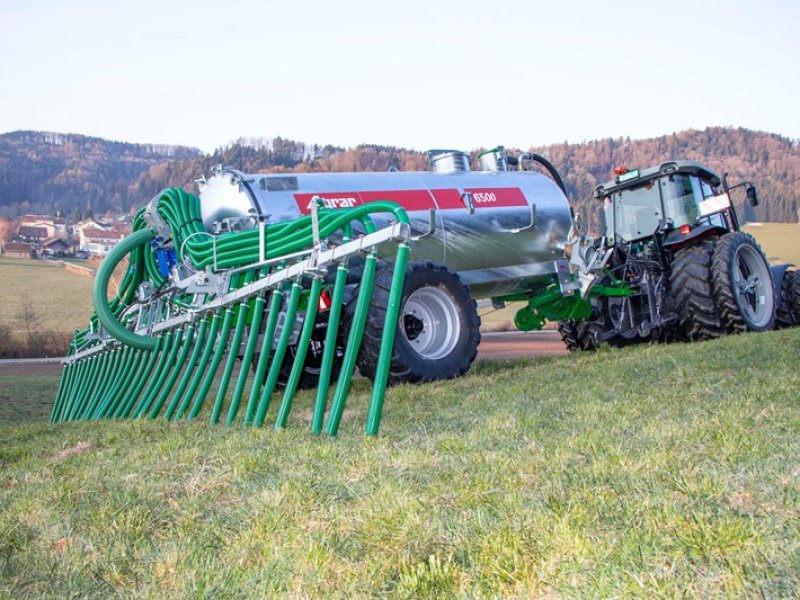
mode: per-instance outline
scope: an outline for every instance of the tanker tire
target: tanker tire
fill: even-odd
[[[774,328],[775,302],[774,286],[768,263],[760,247],[751,236],[742,232],[733,232],[723,235],[714,246],[712,262],[712,285],[722,325],[727,333],[737,333],[747,331],[765,331]],[[746,283],[752,280],[752,284]]]
[[[430,262],[416,261],[408,264],[405,279],[399,320],[397,326],[388,382],[392,385],[407,382],[414,383],[456,378],[467,371],[477,355],[477,348],[481,338],[480,325],[476,302],[458,276],[444,267]],[[389,299],[393,269],[392,263],[380,262],[377,270],[360,352],[356,361],[361,374],[374,380],[384,325],[386,307]],[[429,354],[441,348],[442,356],[426,357],[414,348],[430,324],[415,317],[410,311],[417,307],[425,307],[425,301],[435,308],[440,301],[448,304],[447,308],[458,322],[459,329],[454,339],[438,345],[434,344]],[[348,323],[351,319],[355,302],[348,304]],[[428,335],[447,332],[442,330],[428,329]]]
[[[320,367],[319,363],[324,346],[325,329],[316,328],[312,335],[311,346],[308,350],[304,367],[298,385],[298,389],[309,389],[316,388],[319,378]],[[279,372],[276,384],[277,389],[286,388],[293,365],[296,349],[295,344],[287,347],[285,356]],[[337,343],[337,350],[333,363],[331,374],[331,383],[337,382],[340,373],[344,351],[341,343]],[[251,373],[256,373],[260,353],[255,353],[251,361]],[[266,381],[270,365],[269,364],[263,380]]]
[[[800,325],[800,271],[794,270],[787,270],[784,275],[781,288],[781,293],[780,302],[776,312],[775,324],[777,328],[785,328]]]
[[[675,308],[679,318],[679,325],[690,341],[705,340],[722,336],[725,332],[714,295],[711,278],[712,260],[715,245],[713,239],[705,239],[676,252],[670,275],[670,287]]]
[[[321,357],[325,346],[324,342],[325,330],[317,329],[312,336],[311,346],[308,350],[305,362],[298,385],[298,389],[310,389],[318,387]],[[277,380],[277,386],[283,389],[287,385],[294,362],[297,346],[289,346]],[[331,371],[331,383],[335,383],[338,379],[341,367],[344,350],[338,343],[337,348]]]

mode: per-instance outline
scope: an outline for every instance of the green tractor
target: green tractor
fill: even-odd
[[[596,187],[594,198],[603,204],[604,236],[596,242],[597,249],[609,254],[602,283],[628,286],[632,293],[622,296],[594,295],[591,300],[592,307],[590,319],[560,320],[558,328],[569,350],[591,350],[603,343],[618,346],[647,341],[704,340],[744,331],[761,331],[800,324],[800,272],[789,269],[789,265],[770,266],[753,236],[743,232],[730,194],[743,189],[750,206],[758,205],[757,189],[747,181],[729,188],[725,175],[720,177],[702,164],[686,161],[670,161],[646,170],[615,168],[615,179]]]

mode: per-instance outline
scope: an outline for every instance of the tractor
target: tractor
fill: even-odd
[[[755,187],[747,181],[729,187],[726,174],[721,177],[703,165],[687,161],[669,161],[648,169],[616,168],[614,179],[595,188],[593,198],[602,203],[603,237],[594,242],[595,248],[609,255],[604,267],[604,282],[624,282],[633,293],[625,296],[594,296],[591,301],[591,316],[586,320],[568,319],[559,321],[558,329],[569,350],[592,350],[604,343],[614,346],[650,341],[689,340],[706,340],[737,332],[766,330],[800,323],[800,274],[784,265],[770,266],[756,241],[740,229],[740,221],[731,198],[733,192],[744,190],[749,205],[756,206],[759,200]]]

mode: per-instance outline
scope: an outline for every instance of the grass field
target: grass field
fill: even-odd
[[[91,311],[91,291],[93,279],[75,274],[40,260],[14,259],[0,257],[0,325],[9,326],[16,334],[24,332],[24,324],[18,317],[23,302],[30,301],[40,321],[39,330],[50,330],[70,333],[73,329],[86,327]]]
[[[761,246],[767,257],[771,262],[793,263],[800,269],[800,224],[765,223],[763,224],[750,224],[745,226],[744,230],[754,236]]]
[[[301,395],[287,431],[229,429],[204,423],[120,422],[52,426],[35,422],[0,426],[0,597],[260,597],[273,594],[304,597],[383,596],[412,598],[500,596],[595,597],[796,597],[800,589],[800,368],[800,328],[689,345],[647,346],[564,357],[478,363],[468,375],[455,381],[393,388],[388,395],[381,437],[369,440],[361,435],[369,387],[359,379],[338,440],[308,434],[309,393]],[[55,392],[55,377],[22,382],[32,417]]]

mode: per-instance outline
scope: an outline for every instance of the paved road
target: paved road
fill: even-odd
[[[543,331],[530,333],[512,332],[484,333],[479,348],[478,359],[497,358],[514,358],[547,355],[557,355],[566,354],[566,350],[557,332],[553,331]],[[56,358],[48,359],[24,359],[0,360],[0,375],[51,375],[60,374],[61,370],[60,359]]]
[[[551,355],[560,355],[568,353],[557,331],[548,330],[539,332],[508,332],[486,333],[482,334],[482,341],[479,347],[478,358],[512,358]]]

